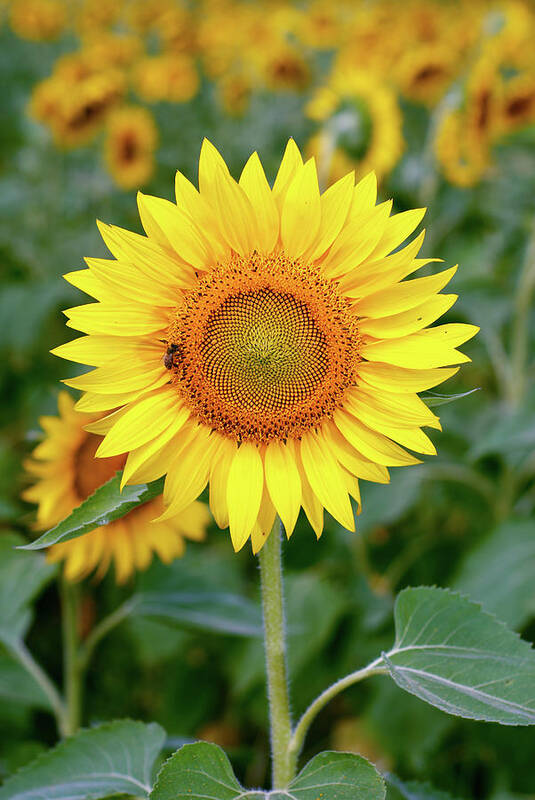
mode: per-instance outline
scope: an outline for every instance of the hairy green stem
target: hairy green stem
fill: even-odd
[[[366,667],[352,673],[339,680],[330,686],[315,699],[301,717],[290,739],[289,747],[290,761],[293,769],[303,745],[306,735],[311,724],[317,715],[331,699],[347,688],[372,675],[379,674],[386,674],[387,670],[380,657]]]
[[[78,653],[79,643],[78,626],[79,591],[77,586],[62,578],[61,587],[63,647],[64,677],[64,692],[66,707],[66,714],[63,735],[68,737],[74,735],[80,727],[81,717],[82,685],[82,673],[79,662]]]
[[[290,759],[289,747],[291,730],[285,645],[285,629],[283,603],[283,589],[281,547],[281,534],[279,522],[276,520],[272,530],[259,555],[264,626],[264,636],[270,720],[273,789],[281,789],[286,788],[294,776]]]

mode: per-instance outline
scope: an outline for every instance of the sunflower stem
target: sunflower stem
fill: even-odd
[[[283,583],[281,549],[281,532],[279,520],[276,519],[272,530],[259,554],[264,625],[264,636],[270,721],[273,789],[285,789],[295,775],[289,749],[291,734],[291,726],[286,658],[285,629],[283,602]]]
[[[293,732],[289,744],[290,761],[295,764],[303,745],[307,733],[314,719],[330,700],[347,688],[372,675],[388,673],[380,657],[367,666],[348,675],[334,683],[321,693],[311,704],[301,717]]]
[[[79,594],[78,587],[63,578],[61,582],[62,617],[64,676],[64,692],[66,707],[63,735],[67,737],[74,735],[80,727],[81,717],[82,679],[82,673],[79,662],[79,647],[78,624]]]

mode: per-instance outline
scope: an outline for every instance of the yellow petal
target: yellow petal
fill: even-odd
[[[229,514],[229,525],[231,538],[235,551],[240,550],[248,539],[256,522],[263,492],[264,476],[262,460],[257,447],[249,442],[245,442],[238,448],[231,465],[228,478],[227,489],[227,502]]]
[[[195,274],[189,264],[168,249],[168,244],[163,248],[153,240],[146,237],[115,226],[97,221],[98,228],[107,247],[117,260],[130,263],[148,277],[156,281],[167,282],[181,286],[192,286],[195,280]]]
[[[386,340],[364,345],[361,351],[362,356],[368,360],[385,362],[396,366],[423,369],[454,365],[470,361],[469,357],[454,348],[473,337],[480,328],[472,325],[458,323],[439,326],[421,331],[399,339],[391,340]]]
[[[73,379],[68,379],[61,381],[68,386],[84,391],[89,391],[99,394],[111,394],[151,388],[165,373],[165,367],[161,364],[161,360],[151,369],[140,371],[134,370],[130,365],[126,366],[121,362],[98,367],[90,372]]]
[[[322,427],[322,431],[327,442],[331,450],[339,462],[352,474],[359,478],[371,481],[385,484],[389,482],[390,478],[388,471],[384,466],[370,461],[356,451],[342,435],[333,422],[329,420]]]
[[[180,291],[180,284],[173,281],[173,276],[161,275],[158,280],[126,262],[108,259],[86,258],[85,260],[90,269],[91,274],[96,277],[107,290],[120,297],[131,298],[136,302],[167,307],[177,306],[176,293]]]
[[[406,311],[386,317],[362,320],[359,324],[359,332],[377,338],[395,338],[408,335],[425,328],[449,310],[458,298],[455,294],[444,295],[439,294],[432,297],[424,303]]]
[[[219,224],[213,210],[209,204],[192,183],[181,173],[177,170],[175,181],[175,187],[176,203],[197,225],[209,241],[217,262],[229,256],[229,248],[221,233]]]
[[[333,418],[337,427],[350,444],[367,458],[385,466],[403,466],[420,462],[386,437],[376,432],[371,430],[348,413],[338,410],[334,414]]]
[[[407,238],[421,222],[426,212],[426,208],[419,208],[396,214],[389,219],[382,237],[371,256],[378,259],[387,255],[404,242]]]
[[[240,177],[239,184],[247,196],[254,211],[257,223],[258,237],[258,244],[256,248],[261,252],[267,254],[272,252],[277,243],[279,235],[279,213],[258,155],[255,151],[248,160]]]
[[[228,474],[237,449],[237,444],[232,440],[222,437],[219,448],[214,457],[210,470],[209,493],[209,505],[217,525],[221,528],[227,527],[229,519],[228,515],[227,492]]]
[[[270,497],[282,521],[288,536],[292,533],[299,513],[301,502],[301,482],[297,466],[290,450],[286,445],[278,441],[274,440],[267,445],[264,461],[266,482]]]
[[[354,308],[359,316],[376,318],[388,316],[405,311],[430,300],[432,296],[441,290],[451,279],[457,270],[457,265],[437,274],[402,282],[391,287],[367,296],[356,302]]]
[[[165,512],[155,521],[163,521],[175,516],[197,498],[204,489],[207,483],[212,459],[219,443],[218,438],[211,436],[211,430],[203,426],[197,426],[182,440],[180,449],[169,467],[164,488],[164,501],[167,506]]]
[[[311,159],[303,167],[298,170],[289,186],[285,197],[281,215],[281,240],[286,254],[291,258],[297,258],[301,256],[315,238],[319,229],[321,218],[321,204],[315,160]]]
[[[258,241],[257,223],[251,203],[242,187],[225,171],[220,167],[214,167],[214,171],[212,176],[211,195],[208,199],[217,214],[221,224],[222,233],[230,247],[243,256],[248,256],[257,245]]]
[[[372,430],[388,437],[396,442],[420,453],[436,455],[436,450],[433,444],[426,434],[417,427],[402,426],[396,426],[396,419],[390,414],[369,404],[365,404],[361,402],[350,408],[346,405],[350,413]]]
[[[387,363],[361,362],[358,368],[360,378],[364,379],[367,384],[382,391],[410,393],[415,392],[425,391],[447,380],[458,372],[458,367],[435,369],[414,369],[399,367]]]
[[[393,285],[397,283],[426,264],[440,259],[416,259],[424,240],[425,234],[425,229],[418,237],[405,248],[391,255],[379,260],[372,260],[368,259],[355,270],[345,275],[338,280],[342,291],[351,297],[362,297]]]
[[[344,404],[354,415],[358,416],[358,411],[361,406],[380,410],[383,414],[390,415],[390,419],[396,426],[407,427],[420,426],[424,425],[441,430],[441,426],[438,418],[424,402],[415,394],[399,394],[394,391],[385,391],[377,392],[363,385],[347,393],[344,399]]]
[[[391,204],[387,202],[376,207],[365,217],[359,217],[348,222],[333,244],[328,254],[323,261],[323,269],[330,278],[341,276],[350,271],[357,270],[360,263],[364,261],[375,246],[381,235],[385,221],[388,216]]]
[[[183,414],[176,414],[174,419],[160,434],[150,441],[136,448],[129,453],[123,471],[121,483],[121,492],[125,485],[131,481],[132,476],[136,474],[145,463],[147,462],[166,445],[171,441],[184,426]],[[162,455],[162,464],[165,464],[165,459]],[[161,474],[167,470],[164,467]]]
[[[138,447],[154,439],[169,425],[175,423],[177,415],[185,423],[189,416],[189,411],[181,405],[180,400],[174,388],[166,386],[132,404],[105,437],[96,454],[98,457],[102,457],[122,454]]]
[[[312,261],[322,256],[331,245],[342,229],[346,221],[353,196],[354,184],[354,173],[349,173],[327,189],[321,196],[321,218],[319,230],[315,240],[302,257],[307,261]]]
[[[157,242],[162,245],[162,236],[167,242],[167,246],[173,250],[190,265],[197,269],[206,269],[213,261],[214,257],[210,250],[208,243],[190,217],[177,206],[164,199],[143,194],[138,192],[138,204],[142,223],[149,236],[157,230],[161,232],[160,236],[155,236]]]
[[[118,343],[116,337],[101,335],[93,335],[80,337],[57,347],[49,352],[64,359],[91,366],[101,366],[117,359],[117,349]],[[127,339],[120,342],[121,356],[129,360],[141,358],[147,362],[161,358],[162,350],[162,343],[155,342],[152,338],[148,339],[137,338]]]
[[[375,172],[370,172],[358,182],[354,188],[348,221],[369,213],[375,205],[377,200],[377,178]]]
[[[282,209],[287,190],[299,168],[303,166],[302,157],[295,142],[292,138],[288,141],[273,187],[273,196],[280,214]]]
[[[300,449],[303,466],[312,490],[324,506],[341,525],[349,530],[354,530],[354,519],[352,507],[346,490],[344,486],[340,468],[325,441],[317,434],[312,431],[308,431],[301,437]]]
[[[125,306],[115,306],[110,304],[94,303],[89,303],[68,309],[64,312],[68,319],[67,326],[88,334],[107,335],[119,337],[143,335],[160,331],[167,327],[169,318],[158,309],[131,303]]]

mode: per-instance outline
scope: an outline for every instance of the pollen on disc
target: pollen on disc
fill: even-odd
[[[237,257],[229,264],[216,269],[192,290],[170,326],[167,341],[175,345],[178,354],[173,360],[173,380],[183,398],[200,421],[238,440],[266,441],[301,435],[332,412],[341,395],[354,379],[354,370],[358,357],[358,334],[343,302],[328,283],[315,276],[302,265],[280,257],[263,257],[255,254],[248,260]]]

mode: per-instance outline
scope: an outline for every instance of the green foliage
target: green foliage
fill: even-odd
[[[512,519],[496,528],[493,532],[467,554],[462,561],[453,586],[481,603],[486,610],[494,614],[513,628],[521,628],[535,612],[535,540],[533,520]]]
[[[0,789],[0,800],[82,800],[87,797],[96,800],[116,794],[123,794],[146,797],[151,789],[154,763],[163,746],[166,732],[156,723],[147,724],[127,720],[108,723],[90,730],[84,730],[40,756],[6,781]]]
[[[262,624],[260,608],[243,597],[228,593],[204,592],[202,590],[185,593],[178,592],[170,593],[156,592],[135,594],[129,602],[134,615],[149,617],[182,627],[191,628],[217,633],[261,637],[262,633]]]
[[[0,534],[0,642],[9,643],[25,636],[32,618],[31,603],[53,577],[57,570],[55,566],[47,564],[43,554],[32,553],[30,557],[16,549],[22,545],[24,540],[17,534],[8,532]]]
[[[494,617],[482,611],[480,607],[460,595],[436,588],[421,587],[402,591],[395,605],[396,641],[393,649],[383,656],[392,677],[398,686],[450,714],[473,719],[498,722],[508,725],[535,725],[535,651]]]
[[[387,800],[453,800],[453,797],[448,793],[437,790],[428,783],[421,783],[413,781],[407,782],[400,781],[395,775],[387,774],[385,778],[387,785]]]
[[[38,550],[61,542],[65,542],[83,535],[99,526],[107,524],[121,518],[137,506],[150,500],[161,494],[163,487],[163,480],[159,480],[152,483],[129,486],[120,491],[121,473],[117,473],[114,477],[101,486],[65,519],[53,528],[45,533],[36,540],[22,547],[27,550]]]
[[[244,789],[237,780],[227,757],[222,749],[216,745],[203,742],[186,744],[165,763],[159,774],[154,788],[150,796],[151,800],[186,800],[190,798],[205,798],[209,800],[315,800],[319,797],[332,798],[339,800],[384,800],[385,792],[383,780],[372,765],[362,757],[353,754],[334,752],[323,752],[311,760],[285,790],[265,791]]]

